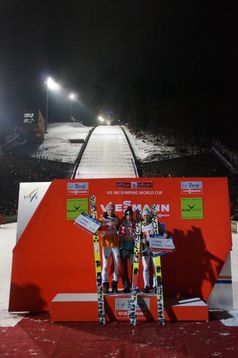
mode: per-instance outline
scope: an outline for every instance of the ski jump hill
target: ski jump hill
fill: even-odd
[[[117,214],[121,219],[124,209],[129,205],[135,210],[156,204],[159,219],[173,238],[176,248],[175,252],[162,257],[162,271],[165,302],[165,319],[170,320],[208,320],[208,310],[207,301],[231,248],[231,238],[228,184],[226,178],[139,178],[133,153],[123,130],[118,126],[99,126],[94,129],[88,139],[72,179],[56,180],[50,183],[21,183],[19,197],[19,210],[17,235],[18,240],[13,251],[13,257],[9,311],[14,312],[31,311],[49,311],[53,321],[98,321],[98,314],[92,234],[76,226],[74,221],[82,211],[88,212],[90,195],[95,195],[97,199],[97,215],[102,215],[108,202],[112,201],[115,205]],[[105,295],[107,320],[128,320],[128,309],[130,294],[121,293]],[[148,294],[141,298],[145,304],[138,308],[138,320],[157,320],[156,295]],[[143,280],[140,272],[139,289],[143,289]],[[122,287],[121,280],[118,287]]]

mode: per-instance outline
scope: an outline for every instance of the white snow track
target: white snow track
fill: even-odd
[[[136,167],[133,154],[123,131],[120,126],[97,126],[94,130],[90,137],[79,164],[75,172],[75,179],[84,178],[109,178],[132,177],[138,177],[138,173]]]

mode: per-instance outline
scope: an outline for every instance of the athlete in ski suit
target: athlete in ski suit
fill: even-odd
[[[113,259],[114,267],[112,285],[112,293],[117,293],[117,285],[119,277],[119,263],[120,257],[118,232],[119,224],[119,218],[115,214],[115,206],[111,202],[106,206],[106,211],[103,215],[102,222],[100,230],[100,235],[102,239],[102,257],[103,261],[102,268],[102,281],[105,294],[109,292],[108,271],[108,267],[111,255]]]
[[[121,255],[123,270],[123,277],[124,293],[126,293],[130,292],[131,282],[131,278],[129,278],[128,271],[128,259],[130,260],[131,272],[132,272],[133,261],[134,243],[135,220],[133,218],[133,212],[131,207],[127,207],[127,208],[124,212],[124,217],[121,219],[119,227],[119,233],[120,245]]]
[[[150,236],[153,232],[153,229],[151,221],[151,212],[149,209],[145,208],[142,213],[142,220],[143,218],[142,225],[142,258],[143,272],[144,288],[144,292],[147,293],[150,291],[149,272],[149,268],[151,260],[152,261],[153,269],[153,286],[154,288],[156,284],[155,269],[154,260],[151,259],[151,257],[149,254],[149,240]]]

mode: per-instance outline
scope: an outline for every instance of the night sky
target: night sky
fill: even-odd
[[[0,122],[19,123],[24,110],[41,110],[45,115],[46,99],[46,92],[44,81],[48,75],[53,76],[66,90],[59,96],[51,94],[49,100],[49,120],[66,120],[69,116],[69,102],[66,98],[69,91],[77,92],[80,101],[74,104],[74,115],[82,120],[86,124],[92,124],[97,113],[101,110],[112,113],[112,117],[123,122],[129,121],[144,129],[160,125],[201,134],[218,135],[222,132],[229,136],[228,128],[235,123],[237,116],[237,78],[237,23],[235,10],[229,2],[219,1],[172,1],[94,0],[61,1],[41,0],[0,0]]]

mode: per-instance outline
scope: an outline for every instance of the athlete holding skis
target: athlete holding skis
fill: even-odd
[[[102,224],[100,230],[101,231],[100,235],[102,239],[102,256],[103,260],[102,271],[102,278],[104,293],[109,293],[108,271],[108,267],[110,259],[111,255],[113,259],[114,268],[112,284],[112,293],[118,293],[117,286],[119,275],[119,263],[120,259],[119,242],[118,234],[117,234],[119,226],[119,218],[115,214],[115,205],[110,201],[106,207],[106,211],[103,215],[102,220]]]
[[[124,212],[124,217],[121,219],[119,227],[119,233],[120,243],[121,255],[123,270],[123,277],[124,293],[128,293],[130,292],[131,282],[131,278],[129,278],[128,271],[128,260],[130,261],[131,271],[132,272],[133,261],[134,247],[134,239],[135,225],[135,221],[133,218],[133,212],[131,207],[129,206]]]
[[[149,241],[150,237],[153,233],[152,219],[151,210],[147,208],[145,208],[142,213],[142,220],[143,218],[142,225],[142,257],[143,273],[144,287],[144,291],[145,293],[149,293],[150,289],[149,274],[149,270],[150,262],[152,262],[153,270],[153,290],[156,291],[156,283],[155,268],[154,259],[150,254],[149,245]]]

